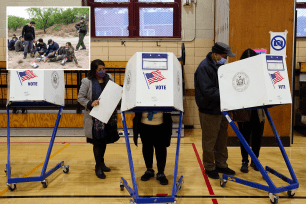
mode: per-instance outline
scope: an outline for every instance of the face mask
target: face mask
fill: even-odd
[[[105,76],[106,72],[106,70],[104,69],[100,71],[96,71],[96,76],[100,78],[103,78]]]
[[[222,65],[228,60],[226,59],[222,57],[221,56],[221,60],[217,61],[217,64]]]

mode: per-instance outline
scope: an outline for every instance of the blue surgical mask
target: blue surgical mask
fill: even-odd
[[[222,65],[228,60],[226,59],[222,57],[221,56],[221,60],[217,61],[217,64]]]

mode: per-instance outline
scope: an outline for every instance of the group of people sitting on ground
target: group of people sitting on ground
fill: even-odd
[[[65,65],[66,62],[70,62],[74,61],[77,67],[81,68],[81,66],[79,65],[74,52],[78,50],[78,46],[82,46],[81,50],[86,49],[82,39],[77,46],[77,48],[75,51],[70,42],[66,42],[66,45],[60,47],[59,44],[51,39],[48,40],[48,49],[42,38],[38,39],[38,43],[35,39],[35,32],[34,30],[35,26],[35,22],[32,21],[23,27],[22,34],[18,41],[15,34],[13,35],[12,40],[8,40],[8,50],[11,51],[15,50],[17,52],[24,51],[24,55],[23,59],[26,59],[28,52],[32,58],[36,57],[36,61],[53,62],[57,61],[62,60],[61,65]],[[77,24],[76,27],[83,32],[81,26],[85,23],[83,18],[81,24]],[[80,33],[83,35],[85,33]]]

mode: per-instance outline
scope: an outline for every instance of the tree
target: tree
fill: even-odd
[[[84,17],[86,21],[89,21],[89,9],[87,8],[74,8],[73,10],[75,11],[75,16],[79,19],[81,18],[79,17]]]
[[[46,28],[47,28],[54,22],[51,22],[50,17],[53,13],[57,13],[60,11],[56,8],[28,8],[27,11],[29,12],[30,16],[32,16],[36,18],[38,22],[37,22],[38,24],[43,26],[44,32],[45,34],[46,32]]]
[[[14,28],[12,29],[15,31],[19,28],[25,25],[26,24],[26,20],[24,18],[13,16],[9,15],[11,16],[8,16],[8,29]]]

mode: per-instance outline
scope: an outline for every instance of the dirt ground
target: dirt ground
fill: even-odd
[[[75,55],[78,61],[78,64],[82,66],[82,68],[77,67],[74,62],[68,62],[63,66],[59,63],[62,61],[54,62],[48,62],[44,63],[43,61],[35,63],[40,67],[34,68],[30,65],[35,59],[30,56],[30,53],[27,54],[27,58],[23,60],[23,51],[19,52],[12,51],[8,51],[7,69],[60,69],[87,70],[91,67],[89,66],[90,62],[89,50],[90,48],[89,44],[90,42],[89,32],[88,32],[84,39],[84,43],[86,47],[86,50],[80,50],[75,52]],[[63,24],[55,25],[47,29],[45,35],[43,30],[35,30],[35,39],[37,40],[41,37],[47,45],[48,40],[51,39],[59,44],[59,46],[65,46],[66,42],[70,42],[75,49],[78,42],[78,34],[74,26],[75,23],[67,25]],[[21,34],[22,28],[20,28],[15,31],[9,29],[8,36],[10,40],[14,33],[18,38]],[[55,31],[52,29],[56,26],[60,27],[60,30]]]

